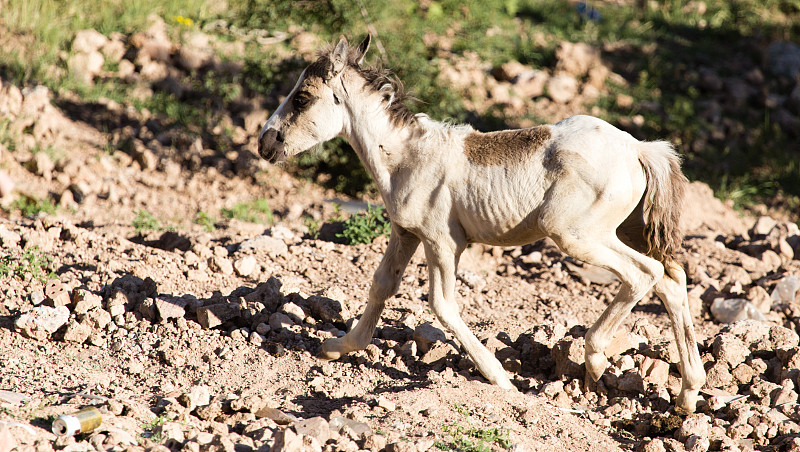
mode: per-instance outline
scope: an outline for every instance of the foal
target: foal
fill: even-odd
[[[596,117],[574,116],[558,123],[527,129],[481,133],[468,126],[454,126],[437,122],[421,114],[413,115],[403,101],[402,86],[384,71],[360,65],[371,42],[369,36],[357,47],[350,47],[343,37],[332,51],[326,51],[302,73],[296,85],[265,124],[259,138],[259,155],[274,163],[338,136],[346,137],[374,179],[391,218],[392,231],[386,252],[374,276],[366,309],[357,325],[343,337],[326,340],[320,354],[329,360],[367,347],[387,299],[397,292],[404,269],[421,242],[429,265],[429,304],[438,319],[458,340],[482,374],[493,383],[507,389],[514,388],[499,361],[480,343],[460,317],[454,290],[458,260],[468,243],[477,242],[500,246],[521,245],[549,236],[569,256],[613,271],[623,283],[620,292],[584,337],[587,374],[596,382],[608,366],[604,352],[615,332],[636,303],[653,287],[668,311],[679,350],[682,385],[675,407],[692,413],[706,377],[697,348],[686,292],[686,275],[673,256],[681,241],[678,222],[686,180],[680,169],[679,157],[667,142],[641,142]]]

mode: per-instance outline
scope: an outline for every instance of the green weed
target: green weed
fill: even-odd
[[[345,221],[343,227],[343,232],[337,235],[338,238],[344,239],[347,244],[351,245],[371,243],[376,237],[389,235],[391,231],[391,224],[383,206],[373,206],[369,205],[366,212],[362,211],[357,214],[352,216]]]
[[[274,216],[267,200],[263,198],[259,198],[246,202],[241,202],[237,203],[229,209],[224,208],[220,211],[224,217],[230,219],[236,219],[247,222],[256,223],[274,224]]]
[[[43,283],[56,277],[54,273],[46,269],[51,260],[41,252],[36,245],[23,250],[21,254],[6,254],[0,257],[0,277],[6,276],[10,276],[24,279],[26,275]]]
[[[11,205],[10,207],[12,211],[17,210],[25,217],[33,218],[45,214],[53,215],[56,211],[56,206],[53,201],[47,198],[43,198],[41,199],[26,195],[20,195]]]
[[[309,216],[305,216],[304,219],[304,224],[308,230],[308,236],[316,240],[319,236],[321,228],[321,221],[316,220]]]
[[[202,226],[206,232],[212,232],[216,230],[216,224],[218,220],[210,215],[203,211],[198,211],[193,223],[195,223]]]
[[[162,415],[155,418],[149,422],[142,424],[141,428],[146,431],[139,435],[155,443],[161,443],[166,439],[162,433],[155,433],[154,431],[159,427],[170,421],[166,416]]]
[[[139,209],[136,213],[137,216],[133,219],[132,225],[135,229],[136,234],[139,235],[146,231],[159,231],[164,230],[157,218],[147,211],[143,209]]]

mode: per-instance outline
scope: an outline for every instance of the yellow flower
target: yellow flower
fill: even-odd
[[[173,19],[176,22],[182,25],[190,27],[194,25],[194,21],[190,18],[188,18],[181,16],[174,16]]]

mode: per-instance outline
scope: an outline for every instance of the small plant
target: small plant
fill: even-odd
[[[163,229],[160,224],[157,218],[144,209],[140,209],[136,212],[137,216],[133,219],[132,225],[135,229],[137,235],[141,235],[142,232],[150,230],[155,231],[159,231]]]
[[[263,198],[259,198],[246,202],[239,202],[229,209],[222,209],[221,212],[225,218],[233,219],[234,218],[243,221],[254,223],[274,224],[274,216],[267,200]]]
[[[166,439],[162,433],[155,433],[156,428],[164,424],[170,420],[166,416],[162,415],[155,418],[149,422],[145,423],[141,425],[142,429],[145,430],[140,436],[149,440],[156,443],[161,443]]]
[[[497,446],[503,449],[509,449],[512,445],[511,440],[507,437],[503,431],[496,427],[482,429],[470,426],[468,427],[456,424],[447,424],[442,427],[442,430],[453,438],[452,441],[446,443],[439,441],[434,445],[441,450],[449,451],[451,450],[469,452],[490,452],[495,449],[491,445]],[[469,411],[462,405],[456,404],[455,409],[470,423]]]
[[[202,226],[206,232],[212,232],[216,230],[216,224],[218,220],[210,215],[203,211],[198,211],[198,212],[194,220],[194,223]]]
[[[308,230],[308,234],[311,238],[316,240],[319,236],[321,228],[321,222],[309,216],[305,216],[304,219],[304,224]]]
[[[17,256],[7,254],[0,257],[0,277],[10,275],[21,279],[28,274],[33,278],[43,283],[56,277],[55,273],[45,270],[50,261],[36,246],[32,246],[25,249],[22,253]]]
[[[383,206],[373,206],[369,205],[366,212],[362,211],[346,220],[343,225],[344,231],[336,236],[342,238],[350,245],[371,243],[377,236],[388,236],[391,231],[391,224]]]
[[[23,216],[33,218],[38,216],[41,214],[54,214],[56,211],[56,205],[50,199],[44,198],[40,199],[30,196],[22,195],[11,204],[11,210],[19,210]]]

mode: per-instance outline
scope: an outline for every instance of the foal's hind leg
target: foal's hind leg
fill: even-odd
[[[680,358],[680,370],[682,378],[682,386],[676,402],[676,409],[691,412],[695,411],[699,390],[705,382],[705,373],[696,342],[692,318],[688,304],[685,273],[679,264],[670,260],[666,265],[666,273],[663,277],[655,286],[655,291],[664,304],[672,323]]]
[[[418,246],[420,241],[416,236],[394,224],[393,224],[389,243],[385,254],[373,277],[373,281],[369,294],[369,301],[364,313],[354,328],[342,338],[334,338],[326,340],[323,344],[319,357],[326,359],[337,359],[341,356],[350,352],[363,349],[369,344],[378,321],[385,305],[385,300],[397,292],[403,272]]]
[[[655,260],[637,252],[622,243],[615,235],[606,234],[596,240],[585,237],[580,240],[556,240],[560,247],[568,254],[591,264],[603,267],[617,274],[623,284],[620,291],[595,323],[587,332],[585,338],[585,361],[587,372],[594,382],[601,377],[608,364],[604,351],[611,341],[615,332],[634,307],[663,275],[663,266]]]

